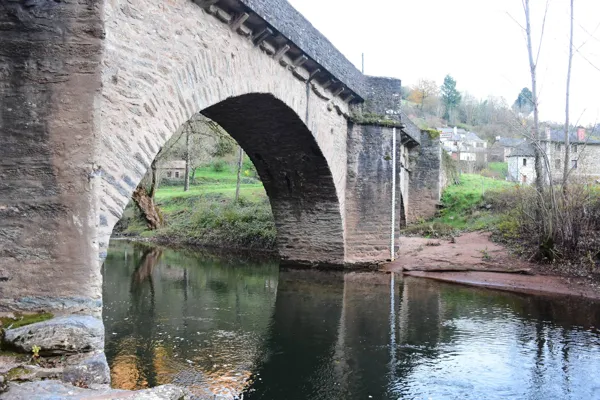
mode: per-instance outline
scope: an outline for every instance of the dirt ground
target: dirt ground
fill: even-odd
[[[401,272],[406,275],[415,276],[469,285],[512,291],[579,296],[600,299],[600,285],[587,279],[563,277],[544,274],[539,266],[519,259],[502,246],[491,241],[489,232],[471,232],[456,238],[452,241],[444,239],[431,239],[416,237],[402,237],[400,241],[400,257],[393,262],[385,265],[383,270],[388,271]]]

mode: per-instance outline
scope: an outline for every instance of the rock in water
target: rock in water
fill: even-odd
[[[31,382],[11,385],[6,393],[0,394],[0,399],[23,400],[51,400],[62,399],[79,400],[102,399],[163,400],[180,400],[189,398],[186,394],[185,390],[172,385],[166,385],[139,391],[129,391],[112,389],[107,385],[97,386],[91,389],[86,389],[77,387],[57,381],[45,380],[47,381]]]
[[[104,345],[104,332],[102,320],[91,316],[87,316],[71,315],[73,316],[60,317],[14,329],[6,330],[3,342],[25,353],[31,353],[33,346],[39,346],[41,355],[47,356],[79,353],[102,349]]]

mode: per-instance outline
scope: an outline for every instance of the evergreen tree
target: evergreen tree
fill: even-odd
[[[532,102],[533,94],[529,88],[525,87],[521,91],[513,104],[513,110],[526,116],[530,114],[533,110],[533,100]]]
[[[444,79],[442,87],[441,85],[442,101],[445,107],[444,119],[449,120],[454,116],[454,112],[460,104],[461,100],[461,96],[460,92],[456,88],[456,82],[452,76],[448,75]]]

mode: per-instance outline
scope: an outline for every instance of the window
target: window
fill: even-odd
[[[577,153],[578,151],[578,146],[577,144],[573,144],[572,147],[572,151],[573,153]]]
[[[527,159],[525,158],[523,158],[523,166],[527,166]]]
[[[560,143],[555,143],[555,147],[554,145],[556,151],[561,151],[562,149],[562,144]]]
[[[522,183],[527,183],[527,177],[526,175],[522,175]]]
[[[167,177],[170,178],[172,177],[172,172],[171,171],[167,171]]]
[[[561,167],[561,159],[555,159],[555,169],[560,169]]]
[[[180,172],[179,171],[175,171],[175,178],[179,178],[180,176]]]
[[[572,169],[577,169],[577,160],[571,160],[571,163]]]

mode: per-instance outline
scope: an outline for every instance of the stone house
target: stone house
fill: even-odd
[[[172,180],[180,180],[184,179],[185,175],[186,164],[185,160],[174,160],[172,161],[167,161],[163,163],[160,163],[158,167],[159,171],[164,178]]]
[[[523,143],[526,140],[523,138],[510,138],[497,136],[494,144],[490,147],[489,156],[489,162],[508,162],[508,157],[513,149]]]
[[[534,149],[531,143],[527,142],[522,142],[521,144],[513,148],[507,157],[508,169],[508,174],[507,178],[509,181],[518,182],[522,184],[530,184],[535,181],[536,176],[535,169],[535,156]]]
[[[571,132],[569,139],[570,143],[570,176],[588,181],[598,181],[600,178],[600,138],[598,137],[587,135],[585,128],[579,127],[575,132]],[[547,154],[551,170],[546,179],[551,179],[554,181],[561,181],[564,173],[565,143],[563,131],[546,129],[542,144]]]
[[[487,162],[487,142],[483,140],[475,133],[455,128],[439,128],[440,134],[440,140],[444,149],[453,159],[473,163],[483,163]]]
[[[580,128],[570,134],[570,177],[591,182],[600,182],[600,138],[586,135],[585,128]],[[541,144],[547,155],[550,171],[545,165],[546,181],[561,182],[564,171],[565,146],[564,132],[560,130],[554,130],[546,129]],[[536,176],[534,166],[535,160],[533,146],[527,142],[523,142],[522,144],[514,148],[508,157],[508,180],[528,184],[532,183]]]

